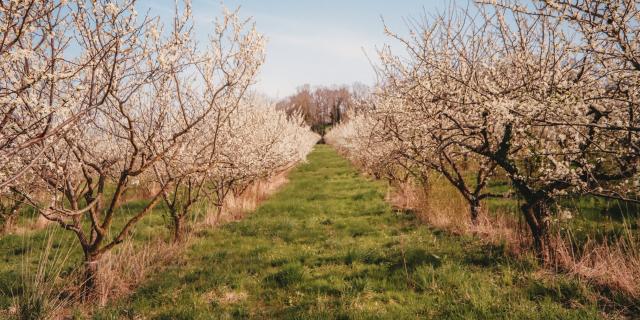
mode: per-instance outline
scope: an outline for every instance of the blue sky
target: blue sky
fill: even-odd
[[[309,1],[279,0],[275,1],[259,0],[225,0],[224,5],[230,8],[240,7],[240,14],[244,17],[253,17],[259,31],[267,37],[267,57],[258,80],[257,90],[275,98],[281,98],[294,92],[297,87],[306,83],[314,85],[349,84],[355,82],[373,84],[375,77],[365,53],[376,60],[375,48],[389,42],[383,33],[382,17],[393,30],[407,31],[403,19],[410,17],[418,17],[424,12],[428,13],[443,9],[447,2],[440,0],[398,0],[394,1],[374,0],[319,0]],[[205,39],[210,26],[209,22],[219,15],[221,10],[221,2],[216,0],[192,0],[196,24],[197,38]],[[152,15],[159,15],[163,18],[171,19],[174,0],[140,0],[138,5],[140,13],[150,8]]]

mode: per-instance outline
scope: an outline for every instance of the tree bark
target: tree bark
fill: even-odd
[[[216,218],[215,220],[216,224],[220,222],[220,220],[222,213],[223,207],[221,203],[220,205],[216,205]]]
[[[84,280],[81,287],[81,300],[85,302],[93,300],[96,297],[99,284],[98,274],[99,270],[99,263],[100,257],[93,254],[89,253],[85,255],[84,268]]]
[[[481,207],[481,205],[480,200],[474,197],[475,198],[470,199],[469,202],[471,221],[473,225],[477,225],[478,223],[478,218],[480,213]]]
[[[174,243],[182,242],[184,238],[183,235],[184,235],[183,228],[183,216],[176,214],[172,214],[173,219],[173,223],[174,239],[173,238]]]
[[[533,237],[535,254],[538,260],[544,263],[549,263],[551,258],[550,237],[550,225],[551,211],[550,207],[551,201],[550,199],[540,198],[542,199],[525,199],[526,203],[522,205],[522,210]]]

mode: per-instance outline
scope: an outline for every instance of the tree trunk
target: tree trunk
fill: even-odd
[[[477,225],[478,223],[478,219],[480,212],[481,208],[481,204],[480,202],[477,198],[473,198],[469,200],[469,204],[470,210],[471,221],[473,225]]]
[[[172,214],[173,222],[174,239],[174,243],[182,242],[183,240],[183,216],[176,214]]]
[[[550,199],[541,198],[528,201],[522,206],[522,210],[533,237],[535,253],[539,261],[546,263],[550,262],[551,257],[550,238],[550,223],[551,213],[550,206],[551,202]]]
[[[93,300],[96,296],[99,283],[98,275],[99,269],[99,256],[90,253],[85,255],[84,268],[84,280],[81,287],[81,299],[85,302]]]
[[[217,225],[220,221],[222,213],[223,207],[223,206],[221,203],[220,205],[216,205],[216,217],[215,221]]]

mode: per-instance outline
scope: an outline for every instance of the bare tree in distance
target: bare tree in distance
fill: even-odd
[[[339,123],[360,106],[358,102],[364,99],[369,93],[369,88],[365,85],[360,83],[356,83],[350,86],[345,85],[322,87],[322,86],[313,88],[307,84],[299,87],[296,93],[284,99],[277,103],[276,108],[283,110],[289,114],[300,113],[312,130],[322,136],[326,133],[326,129]]]

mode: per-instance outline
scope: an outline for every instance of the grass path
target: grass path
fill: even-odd
[[[182,262],[155,276],[130,298],[100,312],[97,318],[202,319],[247,318],[270,319],[278,318],[299,319],[413,319],[436,318],[457,319],[498,318],[521,319],[586,319],[599,317],[595,305],[577,282],[556,277],[553,282],[535,274],[534,267],[505,258],[499,247],[486,246],[471,238],[448,235],[422,225],[409,214],[396,213],[384,202],[385,186],[362,177],[348,162],[328,146],[318,146],[309,157],[309,162],[300,166],[289,175],[290,182],[277,194],[244,220],[201,233]]]

